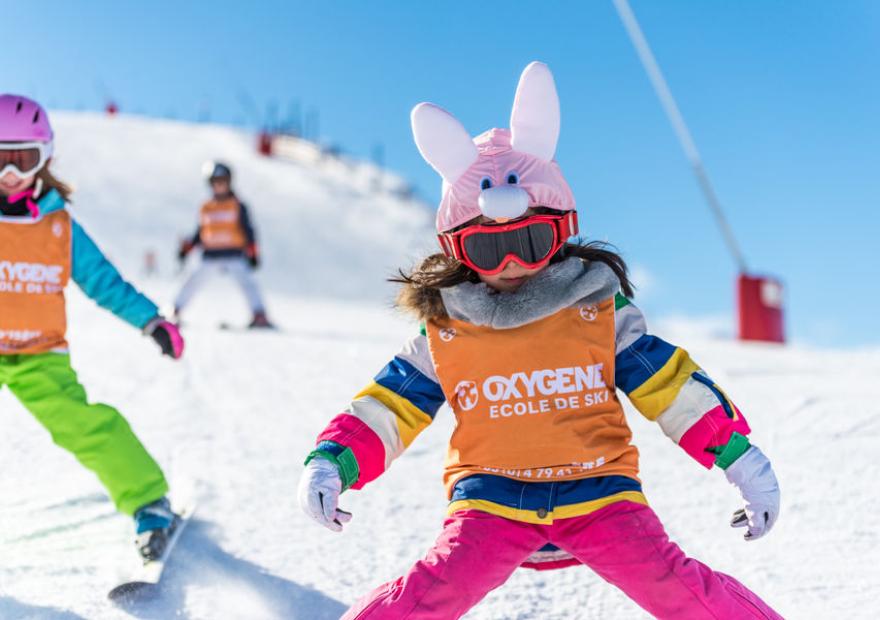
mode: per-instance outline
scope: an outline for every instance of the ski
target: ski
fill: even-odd
[[[144,560],[143,564],[132,578],[117,585],[109,591],[108,598],[116,602],[129,600],[133,598],[147,596],[158,588],[167,561],[179,538],[195,511],[195,504],[189,504],[178,514],[171,530],[168,541],[160,557],[150,560]]]
[[[218,325],[218,329],[222,331],[239,332],[261,332],[278,333],[282,331],[279,327],[274,324],[254,326],[244,325],[239,325],[223,322]]]

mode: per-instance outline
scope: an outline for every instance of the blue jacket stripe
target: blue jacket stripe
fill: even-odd
[[[445,401],[445,397],[439,384],[429,379],[411,364],[400,357],[395,357],[375,378],[376,383],[392,391],[408,400],[419,409],[427,414],[433,419],[440,407]]]
[[[638,481],[625,476],[613,475],[558,482],[541,482],[517,480],[490,474],[475,474],[463,478],[454,485],[451,502],[468,499],[480,499],[520,510],[537,510],[541,508],[552,508],[591,501],[626,491],[641,491],[641,486]]]
[[[676,347],[654,336],[646,334],[640,337],[631,345],[617,354],[615,364],[615,384],[628,394],[635,390],[662,368],[675,352]]]

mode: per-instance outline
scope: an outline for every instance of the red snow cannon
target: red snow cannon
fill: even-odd
[[[781,281],[769,277],[740,274],[738,278],[738,296],[739,340],[748,340],[781,343],[785,343],[783,320],[783,287]]]

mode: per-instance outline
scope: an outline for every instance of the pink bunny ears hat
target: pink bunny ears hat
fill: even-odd
[[[514,99],[509,129],[493,128],[472,139],[460,122],[449,112],[431,103],[420,103],[411,111],[411,123],[415,142],[422,156],[440,175],[443,181],[442,194],[436,221],[438,233],[447,232],[481,215],[503,222],[520,217],[530,207],[545,207],[561,211],[575,211],[574,197],[554,157],[560,129],[559,101],[552,73],[544,63],[531,62],[521,75]]]

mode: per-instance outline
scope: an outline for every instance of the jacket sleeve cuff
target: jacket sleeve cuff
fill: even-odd
[[[744,437],[752,431],[741,412],[734,408],[736,418],[729,417],[725,408],[719,406],[704,414],[690,429],[686,431],[679,441],[680,447],[708,470],[716,463],[716,448],[725,446],[730,442],[734,432]]]
[[[331,461],[338,467],[342,484],[342,490],[344,491],[356,484],[359,476],[359,467],[356,459],[351,449],[331,441],[321,441],[313,451],[308,456],[304,464],[308,464],[312,460],[319,457]]]
[[[708,449],[715,454],[715,465],[724,470],[725,470],[743,455],[750,448],[750,442],[748,438],[734,431],[726,444]]]

